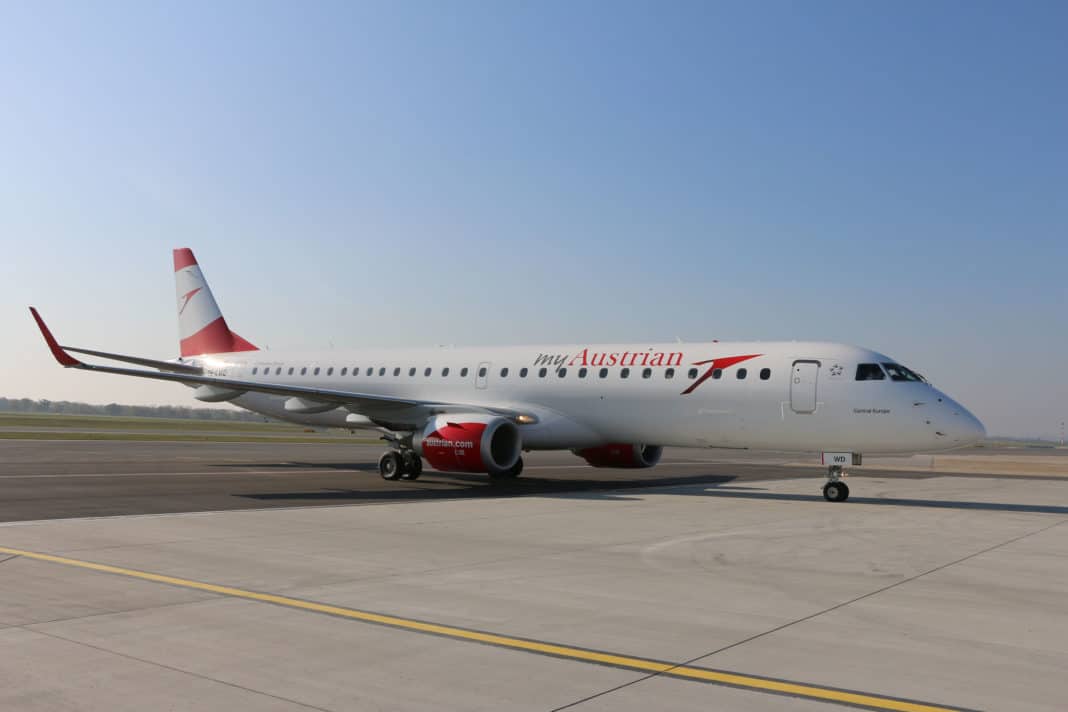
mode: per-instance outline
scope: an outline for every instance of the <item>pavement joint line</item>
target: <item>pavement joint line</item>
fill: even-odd
[[[1067,520],[1061,520],[1035,530],[1019,535],[907,578],[861,595],[827,608],[788,622],[680,663],[681,666],[688,666],[715,655],[813,619],[871,597],[974,558],[1001,548],[1064,524]],[[615,692],[665,673],[652,672],[636,679],[590,695],[563,706],[556,708],[551,712],[557,712],[575,707],[586,702]]]
[[[37,552],[0,546],[0,552],[29,559],[217,594],[226,597],[265,603],[403,630],[434,635],[448,639],[478,643],[500,648],[583,662],[760,692],[776,694],[867,709],[901,712],[962,712],[962,708],[823,686],[650,659],[465,628],[243,589]]]
[[[124,653],[93,644],[59,635],[55,633],[41,631],[21,626],[24,628],[40,635],[69,643],[155,667],[168,670],[253,694],[273,699],[320,712],[331,712],[331,710],[277,695],[192,671]]]

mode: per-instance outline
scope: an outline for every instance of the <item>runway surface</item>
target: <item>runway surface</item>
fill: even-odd
[[[812,481],[812,493],[818,494],[822,476],[820,469],[796,464],[807,460],[816,463],[816,456],[724,450],[667,449],[659,466],[646,470],[594,469],[570,453],[526,453],[524,476],[513,482],[491,484],[485,476],[427,471],[417,482],[382,480],[377,473],[377,458],[384,450],[383,445],[271,443],[208,443],[113,441],[32,441],[0,440],[0,521],[322,505],[367,504],[449,498],[493,497],[682,484],[719,483],[804,477]],[[878,467],[856,468],[851,475],[857,478],[889,474],[885,463]],[[933,474],[925,471],[899,471],[894,477],[919,479]],[[1064,457],[1065,466],[1059,476],[1068,478],[1068,457]]]
[[[0,521],[112,515],[318,505],[359,504],[465,497],[500,496],[697,482],[718,482],[756,477],[778,478],[796,471],[812,477],[817,488],[819,472],[796,468],[783,469],[775,464],[795,456],[749,455],[744,453],[679,450],[667,452],[661,465],[649,470],[593,469],[571,453],[528,453],[524,476],[511,483],[492,483],[484,476],[426,471],[418,481],[384,481],[377,474],[377,461],[384,445],[320,444],[125,442],[95,441],[0,441]],[[743,458],[742,465],[729,464]]]
[[[821,470],[797,465],[797,455],[676,450],[666,453],[664,466],[646,471],[592,470],[568,454],[530,456],[527,478],[500,489],[480,478],[429,473],[417,482],[383,482],[372,467],[380,449],[360,446],[6,441],[0,449],[0,632],[0,709],[23,710],[378,710],[815,710],[851,707],[919,712],[959,709],[1064,710],[1068,661],[1068,556],[1068,472],[1036,478],[868,470],[853,479],[850,502],[830,505],[820,497]]]

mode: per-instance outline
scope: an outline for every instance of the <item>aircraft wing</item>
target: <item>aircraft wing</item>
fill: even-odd
[[[250,381],[205,375],[199,367],[138,357],[60,346],[35,308],[29,308],[52,354],[61,365],[65,367],[181,383],[193,386],[211,386],[243,392],[256,392],[326,403],[335,403],[353,412],[395,423],[409,424],[417,428],[431,415],[449,412],[486,412],[513,418],[524,417],[526,422],[536,422],[536,416],[509,408],[402,398],[381,395],[257,381]],[[153,366],[168,372],[88,364],[70,355],[69,350],[141,365]]]

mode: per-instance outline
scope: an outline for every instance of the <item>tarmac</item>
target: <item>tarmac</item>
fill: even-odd
[[[0,710],[406,710],[439,709],[606,710],[820,710],[846,706],[926,712],[949,709],[1064,710],[1068,699],[1068,465],[1037,476],[856,469],[846,503],[826,503],[820,495],[821,473],[791,454],[673,450],[652,470],[592,470],[569,454],[532,454],[523,478],[502,488],[480,478],[429,472],[416,482],[384,482],[373,472],[379,449],[358,445],[0,441],[0,655]]]

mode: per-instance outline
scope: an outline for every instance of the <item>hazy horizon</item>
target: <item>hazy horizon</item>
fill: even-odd
[[[3,238],[0,396],[203,407],[184,387],[62,369],[51,359],[25,306],[36,305],[64,344],[165,359],[178,352],[171,249],[193,247],[231,328],[262,348],[630,342],[685,340],[830,340],[871,347],[921,372],[980,417],[993,435],[1057,438],[1067,415],[1068,101],[1065,3],[866,6],[844,3],[498,3],[238,3],[10,5],[0,35],[8,59],[0,67],[0,148],[0,234]]]

